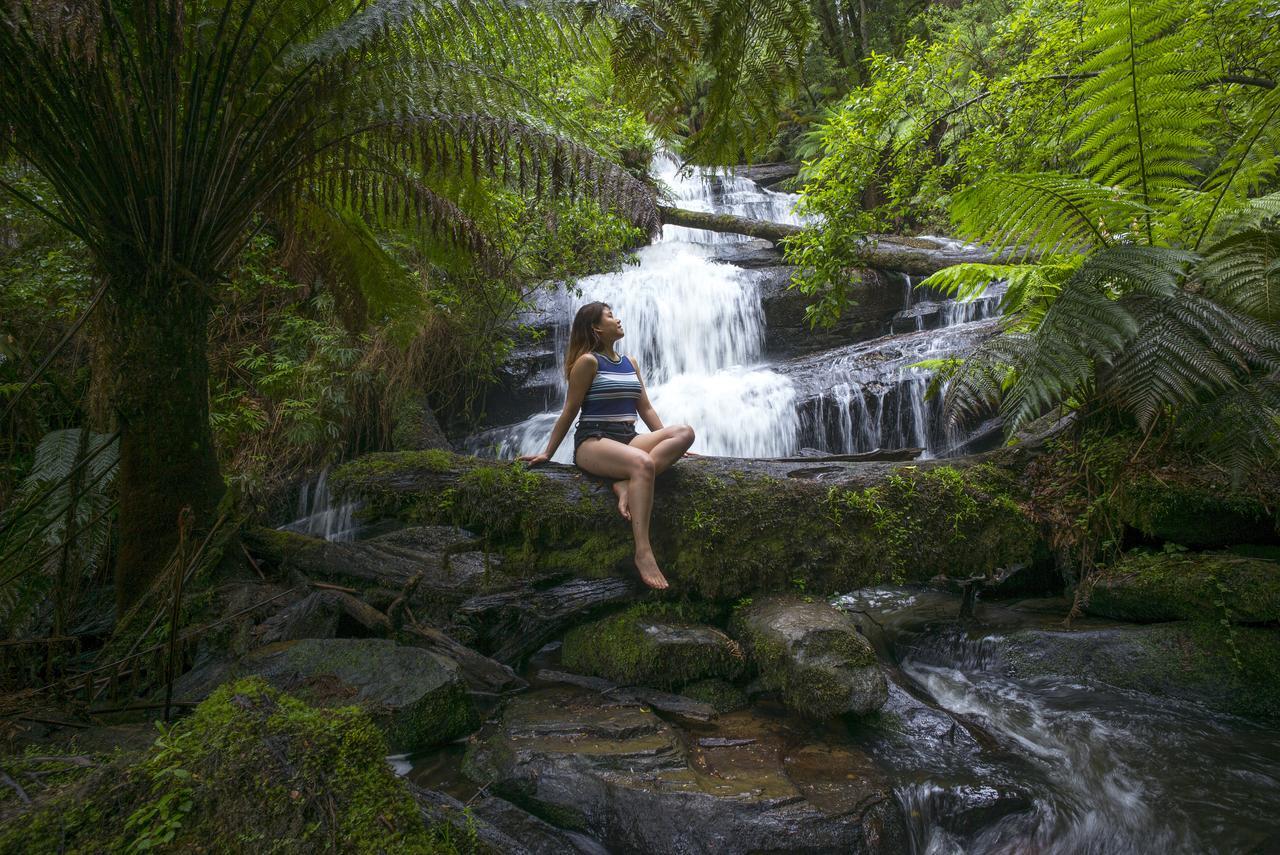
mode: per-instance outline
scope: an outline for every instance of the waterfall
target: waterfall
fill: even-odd
[[[354,521],[354,513],[358,508],[356,503],[349,502],[335,505],[327,484],[329,467],[325,465],[313,483],[304,483],[300,492],[295,521],[279,527],[280,529],[322,538],[331,541],[352,541],[359,528]]]
[[[888,338],[782,364],[771,363],[764,357],[765,321],[757,273],[714,260],[725,245],[748,240],[742,236],[667,225],[658,241],[636,252],[636,263],[614,273],[585,277],[572,288],[560,287],[541,296],[533,322],[547,318],[554,355],[546,354],[536,382],[545,392],[546,409],[515,424],[490,429],[469,439],[468,451],[505,457],[542,451],[567,392],[563,362],[572,316],[580,305],[595,300],[607,302],[624,325],[625,336],[615,347],[636,361],[655,409],[665,424],[691,423],[696,430],[695,453],[743,457],[784,457],[808,449],[832,453],[858,453],[882,448],[921,447],[930,455],[944,455],[961,440],[944,429],[938,404],[925,398],[933,371],[914,366],[922,360],[952,355],[993,330],[988,320],[997,313],[1002,287],[995,287],[963,304],[919,286],[920,280],[902,273],[903,307],[891,323]],[[800,225],[795,195],[764,190],[751,181],[722,171],[682,170],[674,157],[659,155],[651,169],[679,207]],[[571,462],[572,439],[566,436],[553,459]],[[933,238],[954,251],[962,244]]]

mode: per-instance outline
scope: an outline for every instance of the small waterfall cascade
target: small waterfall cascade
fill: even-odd
[[[313,482],[305,482],[300,490],[295,520],[278,528],[289,531],[333,541],[350,541],[354,539],[359,527],[354,521],[354,514],[359,504],[351,502],[334,504],[327,482],[330,467],[326,465]]]
[[[760,290],[761,273],[714,260],[726,245],[749,240],[742,236],[666,225],[659,240],[636,253],[636,262],[619,272],[585,277],[573,289],[561,287],[542,296],[537,311],[549,324],[556,368],[542,371],[546,409],[514,424],[488,430],[469,439],[468,451],[506,458],[543,450],[567,392],[563,361],[571,319],[579,306],[595,299],[609,304],[627,332],[616,348],[637,362],[653,405],[665,424],[691,423],[697,434],[694,452],[737,457],[778,457],[801,453],[856,453],[885,448],[922,447],[930,455],[945,455],[964,439],[943,428],[937,403],[925,400],[932,372],[913,363],[956,354],[956,347],[975,343],[974,327],[989,335],[1002,292],[999,288],[963,304],[918,287],[919,279],[903,275],[903,309],[891,320],[886,338],[784,363],[765,357],[766,326]],[[679,207],[791,224],[803,224],[795,209],[797,195],[761,189],[755,182],[721,171],[683,169],[670,155],[656,157],[652,170]],[[566,463],[572,460],[572,438],[566,436],[553,459]],[[935,238],[952,250],[963,245]]]

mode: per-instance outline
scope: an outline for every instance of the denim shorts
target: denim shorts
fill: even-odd
[[[630,443],[637,435],[634,422],[598,421],[579,421],[574,436],[574,455],[575,465],[577,451],[582,442],[590,438],[605,438],[614,440],[625,445]]]

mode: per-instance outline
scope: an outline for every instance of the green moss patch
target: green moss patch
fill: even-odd
[[[1092,588],[1088,609],[1091,614],[1122,620],[1145,622],[1188,620],[1252,624],[1280,622],[1280,563],[1224,553],[1174,553],[1170,554],[1132,554],[1105,571]]]
[[[333,851],[360,853],[455,853],[475,851],[472,844],[447,825],[427,828],[409,791],[384,762],[388,749],[380,732],[365,713],[356,707],[316,710],[254,677],[220,688],[187,719],[162,732],[152,748],[139,759],[121,759],[58,793],[51,794],[0,829],[0,853],[191,851],[290,853]]]
[[[659,562],[676,589],[692,596],[723,602],[762,592],[797,589],[820,595],[888,582],[928,579],[938,574],[968,576],[1032,559],[1037,553],[1038,535],[1022,508],[1016,481],[1010,473],[990,465],[886,468],[880,481],[865,487],[834,487],[802,479],[776,478],[760,472],[728,471],[720,464],[709,461],[684,461],[659,479],[651,534]],[[458,525],[483,535],[491,549],[503,552],[506,570],[530,573],[561,570],[596,577],[630,569],[631,531],[617,513],[612,493],[598,481],[562,471],[529,470],[519,464],[456,456],[444,467],[446,451],[370,455],[339,468],[330,482],[345,496],[364,500],[372,512],[415,522]]]
[[[689,682],[710,677],[733,678],[742,672],[743,658],[737,644],[717,629],[684,621],[676,607],[642,604],[609,617],[574,628],[564,637],[560,660],[568,670],[599,676],[619,683],[644,685],[665,689],[677,688]]]
[[[694,700],[709,704],[719,715],[742,709],[748,706],[748,699],[743,690],[728,682],[718,679],[704,679],[682,687],[681,694]]]
[[[1150,538],[1191,547],[1216,547],[1257,541],[1276,535],[1276,519],[1256,496],[1230,489],[1221,484],[1207,483],[1176,472],[1168,472],[1159,477],[1150,472],[1126,484],[1118,495],[1116,504],[1121,520]]]

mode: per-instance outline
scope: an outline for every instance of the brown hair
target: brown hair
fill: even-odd
[[[610,308],[608,304],[601,302],[592,302],[582,306],[577,312],[572,323],[564,368],[567,379],[573,365],[579,357],[597,349],[601,343],[599,336],[594,329],[594,325],[600,320],[606,308]]]

